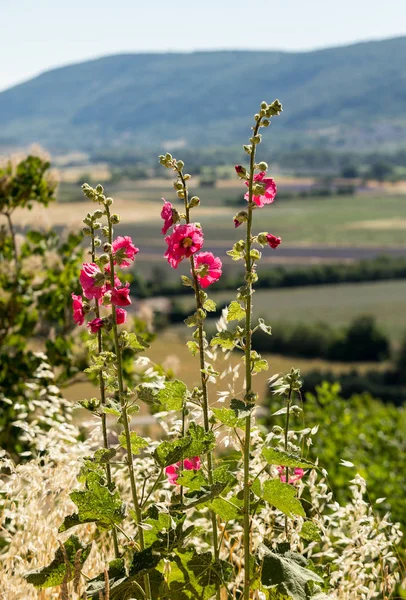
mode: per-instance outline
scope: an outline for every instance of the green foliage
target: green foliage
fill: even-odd
[[[302,504],[296,497],[296,489],[290,484],[281,482],[279,479],[273,479],[265,482],[263,486],[260,485],[259,480],[255,480],[252,486],[253,492],[260,498],[264,500],[291,518],[297,515],[305,517],[305,513]]]
[[[212,431],[205,432],[204,428],[192,421],[189,426],[186,436],[173,441],[164,441],[155,450],[154,455],[156,462],[162,467],[166,467],[184,459],[203,455],[210,451],[215,446],[215,437]]]
[[[76,536],[72,535],[63,545],[64,550],[58,548],[55,554],[54,560],[46,567],[29,572],[25,576],[26,581],[32,584],[37,588],[42,589],[57,586],[70,581],[75,577],[75,563],[81,567],[85,562],[91,550],[91,544],[87,545],[82,544]]]
[[[307,460],[294,455],[283,451],[276,448],[268,447],[263,447],[262,454],[269,464],[278,465],[282,466],[296,468],[294,467],[307,468],[315,468],[314,464]]]

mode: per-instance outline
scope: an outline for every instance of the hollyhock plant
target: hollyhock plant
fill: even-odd
[[[82,287],[84,296],[88,299],[99,299],[102,297],[105,290],[105,278],[99,267],[94,263],[83,263],[79,279]]]
[[[121,288],[116,287],[112,290],[111,295],[111,301],[113,305],[120,307],[127,306],[131,304],[131,300],[129,296],[130,292],[129,283],[126,283],[124,287],[119,287]]]
[[[179,476],[179,473],[182,469],[182,460],[176,463],[165,468],[165,472],[170,483],[178,485],[177,480]],[[183,461],[183,469],[188,470],[192,470],[196,471],[201,469],[201,462],[200,457],[196,456]]]
[[[122,309],[124,308],[116,308],[116,322],[118,325],[122,324],[126,322],[127,314],[126,310]]]
[[[259,207],[262,207],[266,204],[270,204],[274,201],[276,194],[277,190],[275,182],[272,178],[264,176],[267,174],[264,171],[259,173],[255,174],[253,179],[254,181],[252,201]],[[255,183],[258,184],[258,187],[262,187],[261,193],[255,193]],[[249,192],[247,192],[244,197],[247,200],[249,200]],[[249,182],[247,180],[245,185],[249,186]]]
[[[294,468],[293,471],[292,477],[289,477],[289,482],[287,483],[292,484],[302,479],[305,473],[303,469],[301,468]],[[280,481],[285,483],[286,481],[286,467],[282,466],[278,466],[278,468],[277,469],[280,475]]]
[[[85,315],[83,307],[83,301],[82,296],[73,294],[71,294],[72,300],[73,318],[75,322],[79,325],[83,325],[84,321],[84,317]]]
[[[280,237],[275,236],[272,234],[267,234],[266,236],[267,242],[270,247],[275,249],[280,245],[282,241]]]
[[[191,223],[189,224],[176,225],[174,228],[173,233],[165,238],[168,248],[164,255],[167,259],[169,264],[174,268],[178,267],[180,263],[184,258],[188,258],[200,250],[203,246],[204,238],[202,230],[195,224]]]
[[[111,272],[111,267],[109,263],[104,266],[104,271],[106,275],[107,273],[108,279],[106,282],[106,290],[111,290],[110,276]],[[121,287],[122,284],[119,278],[115,272],[114,277],[114,281],[115,287]]]
[[[194,256],[194,263],[198,281],[201,287],[205,288],[218,281],[222,273],[222,262],[220,258],[216,257],[210,252],[203,252]]]
[[[163,199],[164,205],[161,211],[161,217],[164,221],[164,224],[161,230],[161,233],[165,235],[170,228],[174,224],[173,211],[173,206],[170,202]]]
[[[97,317],[90,321],[87,326],[91,332],[91,333],[95,334],[102,328],[104,323],[102,318]]]
[[[135,255],[139,252],[138,248],[134,246],[131,236],[119,236],[113,241],[112,245],[112,249],[114,257],[114,264],[117,264],[121,267],[128,267],[132,264],[128,261],[134,261]]]

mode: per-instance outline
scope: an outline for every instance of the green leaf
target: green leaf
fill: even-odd
[[[112,492],[106,487],[101,484],[95,477],[88,479],[86,490],[80,491],[74,491],[69,496],[78,508],[78,513],[65,518],[64,522],[59,529],[60,533],[75,525],[91,522],[96,522],[98,526],[104,529],[110,529],[115,524],[121,523],[125,517],[125,507],[120,498],[118,491]]]
[[[233,349],[235,345],[235,336],[232,332],[225,330],[227,331],[222,331],[216,334],[211,340],[210,345],[214,347],[215,346],[219,346],[225,349]]]
[[[236,413],[234,410],[225,408],[218,409],[214,408],[213,412],[218,420],[222,423],[229,427],[236,428],[236,427],[241,428],[245,427],[245,418],[238,418]]]
[[[189,489],[190,491],[194,491],[201,490],[202,487],[208,485],[208,482],[200,470],[196,472],[192,470],[184,470],[180,472],[177,481],[178,484]]]
[[[192,356],[196,356],[199,351],[199,347],[196,341],[188,341],[187,344],[186,344],[190,351],[192,355]]]
[[[192,280],[187,276],[183,275],[181,275],[182,286],[183,285],[187,287],[194,287]]]
[[[195,315],[191,315],[184,320],[184,322],[188,327],[192,327],[197,326],[198,322]]]
[[[161,532],[168,532],[176,527],[174,521],[170,515],[159,510],[155,506],[151,506],[147,512],[149,518],[143,519],[143,523],[151,526],[151,529],[146,529],[144,532],[144,538],[145,544],[148,548],[158,541],[162,539]]]
[[[257,359],[253,361],[253,366],[252,370],[254,373],[258,373],[265,370],[268,370],[269,366],[267,360],[263,359]]]
[[[227,320],[229,322],[235,320],[239,321],[245,318],[246,311],[245,310],[237,301],[233,301],[228,307]]]
[[[214,312],[216,309],[216,304],[213,300],[209,299],[208,299],[204,302],[203,307],[204,309],[209,312]]]
[[[159,390],[157,397],[160,403],[164,406],[166,410],[173,410],[177,411],[182,409],[187,398],[187,386],[182,382],[177,379],[173,381],[167,381],[164,388]]]
[[[131,349],[135,352],[141,352],[148,348],[150,346],[145,341],[134,333],[129,333],[125,340],[125,347]]]
[[[133,455],[139,454],[140,449],[148,447],[148,442],[144,439],[142,437],[138,436],[136,432],[132,431],[130,434],[130,439],[131,451]],[[119,435],[118,439],[121,446],[128,451],[126,437],[124,432]]]
[[[215,446],[215,437],[212,431],[206,433],[203,427],[191,422],[186,436],[172,441],[164,441],[155,449],[154,456],[157,463],[162,467],[166,467],[186,458],[191,458],[195,456],[200,456],[210,451]]]
[[[281,482],[278,478],[273,480],[266,481],[262,489],[257,479],[252,486],[253,492],[258,496],[291,518],[297,515],[305,517],[305,512],[301,503],[296,497],[296,489],[290,484]]]
[[[47,588],[61,585],[62,583],[72,581],[75,575],[75,565],[77,554],[81,550],[80,557],[78,561],[81,566],[84,564],[90,553],[92,544],[84,545],[76,536],[72,535],[65,541],[64,546],[69,566],[65,562],[64,553],[61,548],[57,548],[53,561],[46,567],[31,571],[24,576],[27,582],[34,585],[37,588]]]
[[[234,412],[239,419],[245,418],[251,415],[252,412],[256,405],[250,403],[246,403],[243,401],[236,398],[233,398],[230,403],[230,407]]]
[[[269,447],[268,448],[264,447],[262,451],[262,454],[269,464],[295,468],[297,467],[302,468],[316,468],[314,464],[307,460],[301,458],[297,456],[275,448]]]
[[[308,600],[309,596],[308,592],[309,586],[309,582],[324,583],[322,579],[314,572],[306,568],[307,562],[305,558],[298,554],[289,552],[282,554],[278,554],[262,546],[264,553],[261,581],[263,586],[270,588],[295,600]]]
[[[237,481],[235,476],[229,469],[228,465],[223,465],[216,468],[213,472],[213,483],[221,483],[225,484],[226,488],[225,489],[235,485],[236,481]]]
[[[311,541],[321,541],[321,538],[319,530],[317,526],[311,521],[306,521],[305,523],[304,521],[302,528],[300,532],[300,537],[301,537],[306,540]]]
[[[260,329],[269,335],[272,335],[272,331],[271,326],[265,324],[264,320],[261,318],[258,319],[258,323],[259,329]]]
[[[227,521],[238,519],[241,515],[241,511],[240,507],[233,503],[232,500],[226,500],[220,497],[215,499],[211,502],[209,506],[215,513],[219,515],[222,520]]]

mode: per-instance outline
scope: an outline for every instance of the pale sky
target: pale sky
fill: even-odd
[[[406,0],[266,0],[4,0],[0,0],[0,49],[1,53],[0,90],[29,78],[51,68],[100,56],[125,52],[184,51],[219,49],[260,49],[307,50],[361,41],[406,35]]]

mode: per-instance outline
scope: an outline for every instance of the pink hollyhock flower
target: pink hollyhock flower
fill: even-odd
[[[259,184],[263,186],[264,190],[263,194],[256,195],[254,194],[252,198],[253,202],[259,207],[263,207],[265,204],[269,204],[273,202],[275,198],[277,190],[275,182],[271,177],[265,177],[266,173],[262,172],[254,175],[254,182]],[[249,200],[249,192],[247,192],[244,197],[247,200]],[[245,185],[249,186],[249,182],[247,180]]]
[[[163,199],[164,203],[164,205],[161,211],[161,216],[164,221],[164,224],[161,231],[162,234],[166,234],[169,228],[174,224],[173,215],[173,206],[170,202]]]
[[[133,243],[131,237],[127,236],[124,237],[120,236],[113,241],[112,245],[112,249],[114,256],[114,264],[117,264],[122,267],[129,267],[131,263],[127,259],[133,261],[135,257],[139,250]]]
[[[127,313],[126,310],[123,309],[118,307],[117,309],[116,307],[116,323],[119,325],[125,323],[127,317]]]
[[[170,483],[178,485],[177,480],[179,476],[179,472],[182,468],[182,460],[176,463],[165,468],[165,472],[167,476]],[[183,469],[188,470],[200,470],[201,464],[200,457],[192,457],[183,461]]]
[[[235,170],[238,176],[242,178],[248,177],[247,176],[247,172],[245,168],[241,165],[236,165],[235,168]]]
[[[234,224],[235,228],[237,228],[243,223],[238,220],[239,219],[234,218]]]
[[[295,468],[293,471],[292,477],[289,477],[289,482],[287,483],[292,484],[303,478],[304,474],[305,474],[303,469],[301,468]],[[286,482],[286,467],[282,466],[278,466],[278,468],[277,469],[280,475],[280,481],[282,482]],[[289,469],[289,474],[291,474],[291,469]]]
[[[205,288],[219,280],[222,273],[222,263],[220,258],[216,257],[210,252],[203,252],[194,256],[194,263],[198,280],[202,288]]]
[[[275,249],[276,248],[280,245],[282,241],[280,237],[277,237],[271,234],[267,234],[266,237],[268,243],[270,247]]]
[[[83,263],[80,275],[80,282],[82,286],[84,296],[88,299],[94,299],[92,298],[100,299],[105,291],[105,279],[98,266],[93,263]]]
[[[82,325],[84,322],[84,318],[85,314],[83,308],[83,303],[82,296],[78,295],[72,294],[71,293],[72,300],[73,318],[75,322],[79,325]]]
[[[121,288],[116,287],[112,290],[111,297],[111,301],[113,305],[121,307],[131,305],[131,300],[129,296],[130,292],[129,283],[126,283],[124,287],[119,287]]]
[[[167,259],[169,263],[173,268],[177,268],[180,263],[184,258],[188,258],[194,254],[202,248],[204,239],[202,230],[194,224],[183,224],[174,226],[173,233],[165,238],[168,248],[164,255]]]
[[[91,333],[96,334],[103,326],[103,319],[99,318],[96,318],[91,321],[87,325],[91,332]]]

